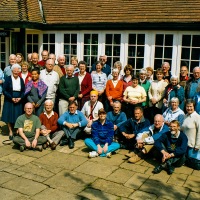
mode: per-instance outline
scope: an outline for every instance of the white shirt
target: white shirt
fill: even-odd
[[[12,79],[13,91],[21,91],[21,88],[20,77],[17,77],[17,79],[14,78],[12,74],[11,79]]]

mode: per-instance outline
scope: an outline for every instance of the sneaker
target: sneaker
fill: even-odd
[[[26,149],[25,148],[22,144],[20,147],[20,152],[22,152]]]
[[[35,147],[35,150],[37,150],[41,152],[42,152],[43,148],[42,149],[42,145],[39,145]]]
[[[57,145],[53,142],[50,144],[51,150],[55,150]]]
[[[131,152],[124,155],[129,158],[130,158],[136,155],[134,152]]]
[[[135,163],[141,160],[142,158],[142,153],[141,152],[132,157],[128,159],[128,162],[133,163]]]
[[[107,159],[108,158],[111,158],[112,157],[112,153],[110,152],[106,154]]]
[[[93,152],[89,152],[88,156],[89,158],[93,158],[98,156],[98,153],[95,151],[91,151]]]

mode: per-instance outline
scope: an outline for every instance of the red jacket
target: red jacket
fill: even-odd
[[[28,74],[25,80],[25,86],[29,81],[29,77],[32,78],[32,76],[30,72],[28,72]],[[19,75],[22,79],[22,72],[20,72]]]

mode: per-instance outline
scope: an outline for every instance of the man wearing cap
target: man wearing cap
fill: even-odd
[[[91,126],[94,121],[98,120],[98,112],[102,107],[103,109],[103,104],[99,101],[98,100],[98,91],[97,91],[94,90],[90,92],[90,100],[86,102],[85,103],[81,111],[84,114],[88,121],[88,123],[84,130],[87,134],[91,134]]]
[[[91,135],[92,133],[92,138],[86,138],[85,141],[86,146],[93,150],[93,151],[89,153],[88,157],[90,157],[90,158],[99,156],[102,157],[106,157],[110,158],[112,154],[113,151],[115,151],[120,148],[120,147],[119,143],[113,142],[114,131],[114,127],[112,122],[108,121],[106,118],[106,113],[104,109],[103,108],[98,111],[98,113],[99,119],[92,124],[92,130]]]

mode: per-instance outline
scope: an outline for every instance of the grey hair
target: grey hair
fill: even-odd
[[[147,70],[144,68],[143,68],[138,72],[141,73],[147,74]]]
[[[169,62],[163,62],[161,66],[162,67],[164,65],[168,65],[170,68],[170,66]]]
[[[115,67],[112,71],[113,72],[111,73],[116,72],[119,74],[119,70],[116,68]]]
[[[44,102],[45,106],[47,102],[48,104],[48,102],[53,104],[51,105],[54,105],[54,102],[50,99],[48,99]]]
[[[179,77],[175,75],[172,75],[170,79],[170,81],[173,79],[177,79],[178,83],[179,81]]]
[[[173,102],[177,102],[179,105],[179,99],[176,97],[172,97],[170,101],[170,103]]]
[[[198,67],[197,65],[193,70],[193,73],[195,69],[200,69],[199,65]]]
[[[12,71],[16,68],[19,69],[20,73],[21,71],[21,66],[20,65],[16,63],[17,64],[13,64],[11,68],[11,72]]]
[[[66,69],[71,68],[73,68],[74,71],[74,66],[72,65],[68,65],[67,64]]]
[[[122,63],[120,61],[116,61],[114,64],[114,68],[118,67],[116,66],[119,65],[122,69]]]
[[[9,59],[12,57],[15,57],[16,59],[16,55],[14,54],[10,54]]]
[[[60,58],[65,58],[66,60],[65,55],[62,54],[58,56],[57,60],[59,61]]]

